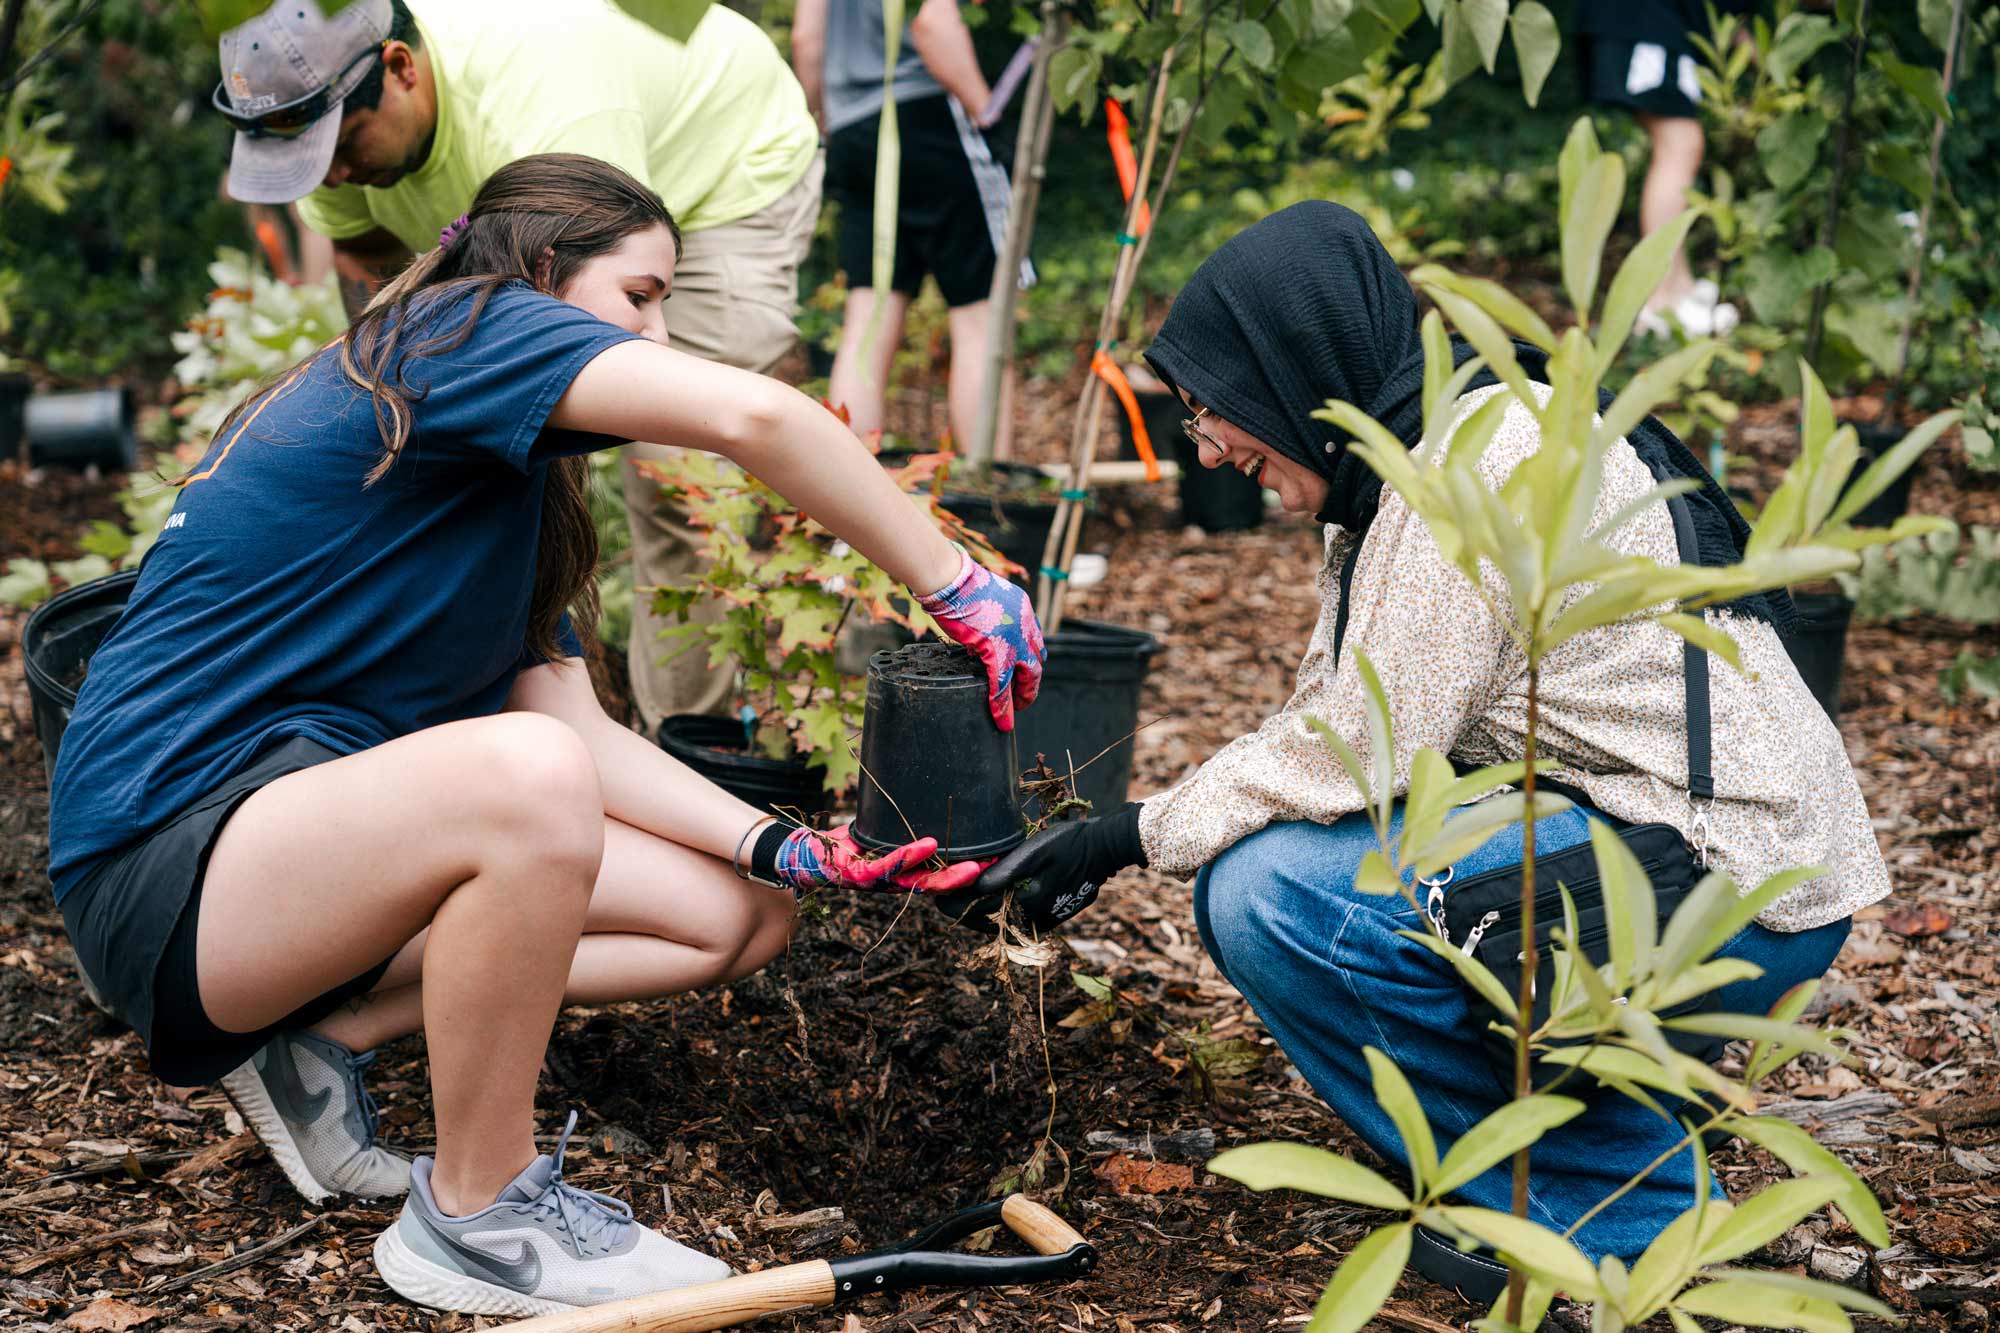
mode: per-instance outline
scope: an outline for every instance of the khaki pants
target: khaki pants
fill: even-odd
[[[672,347],[745,370],[768,373],[796,342],[797,271],[808,249],[820,208],[823,159],[817,156],[802,179],[778,200],[746,219],[686,234],[665,314]],[[648,736],[655,735],[662,717],[678,713],[726,714],[733,688],[733,671],[710,666],[704,642],[662,664],[685,641],[680,635],[661,642],[659,632],[680,622],[652,614],[649,588],[685,582],[698,567],[702,534],[686,526],[684,510],[663,498],[658,483],[637,471],[636,460],[667,460],[678,451],[666,445],[636,442],[625,446],[622,470],[637,593],[628,648],[634,700]],[[707,604],[696,607],[689,623],[711,622],[719,613]]]

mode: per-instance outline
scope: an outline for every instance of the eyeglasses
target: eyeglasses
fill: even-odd
[[[1183,419],[1181,427],[1186,438],[1198,448],[1205,445],[1213,450],[1220,456],[1227,457],[1228,446],[1203,431],[1198,424],[1203,417],[1209,415],[1209,409],[1204,406],[1197,409],[1192,417]]]
[[[252,138],[296,138],[304,133],[325,114],[336,99],[333,91],[358,66],[380,55],[382,46],[371,46],[352,59],[333,80],[318,90],[292,102],[252,115],[238,113],[230,103],[223,83],[219,82],[212,96],[212,106],[238,131]]]

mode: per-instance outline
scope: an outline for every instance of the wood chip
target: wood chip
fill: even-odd
[[[66,1327],[86,1333],[121,1333],[159,1318],[163,1312],[156,1308],[136,1306],[117,1298],[103,1297],[65,1320]]]

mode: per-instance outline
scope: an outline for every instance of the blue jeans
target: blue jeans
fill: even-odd
[[[1422,917],[1403,898],[1368,895],[1352,887],[1360,859],[1377,845],[1366,815],[1356,813],[1329,826],[1304,821],[1272,825],[1238,842],[1201,871],[1195,887],[1194,912],[1204,945],[1314,1089],[1372,1149],[1393,1164],[1407,1161],[1400,1136],[1373,1096],[1362,1048],[1376,1046],[1402,1068],[1428,1115],[1443,1153],[1456,1138],[1502,1104],[1508,1092],[1490,1068],[1462,985],[1448,964],[1397,931],[1423,929]],[[1530,1214],[1536,1220],[1561,1232],[1681,1138],[1683,1129],[1619,1094],[1596,1096],[1587,1111],[1542,1140],[1531,1153]],[[1850,923],[1846,920],[1790,935],[1752,923],[1718,952],[1762,966],[1765,975],[1725,987],[1718,998],[1721,1009],[1763,1014],[1792,986],[1823,974],[1843,945]],[[1607,1253],[1632,1259],[1694,1199],[1694,1157],[1684,1150],[1586,1224],[1573,1239],[1593,1260]],[[1521,860],[1522,826],[1508,826],[1453,867],[1460,879]],[[1587,841],[1586,814],[1574,809],[1537,822],[1538,854]],[[1458,1191],[1460,1201],[1506,1211],[1512,1201],[1509,1168],[1503,1164]]]

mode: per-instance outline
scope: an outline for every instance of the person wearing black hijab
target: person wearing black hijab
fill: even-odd
[[[1443,555],[1423,522],[1348,449],[1349,436],[1311,416],[1331,398],[1357,404],[1412,447],[1422,438],[1423,359],[1416,294],[1359,216],[1328,202],[1296,204],[1246,229],[1207,259],[1178,297],[1146,359],[1186,404],[1203,465],[1236,467],[1276,490],[1285,508],[1326,524],[1321,614],[1286,708],[1169,789],[1110,814],[1050,828],[991,866],[972,889],[942,897],[946,912],[985,929],[1007,895],[1029,924],[1048,929],[1088,905],[1107,878],[1132,865],[1195,880],[1195,918],[1208,951],[1316,1091],[1378,1152],[1399,1161],[1401,1137],[1373,1097],[1365,1049],[1382,1049],[1402,1068],[1446,1145],[1506,1098],[1480,1050],[1481,1029],[1453,970],[1403,931],[1424,926],[1406,900],[1356,891],[1355,871],[1376,840],[1361,795],[1311,723],[1322,722],[1364,754],[1369,734],[1357,655],[1364,652],[1381,680],[1394,721],[1397,786],[1421,746],[1474,766],[1523,758],[1526,659],[1490,607],[1509,602],[1504,578],[1489,571],[1485,598]],[[1853,911],[1888,894],[1887,875],[1841,739],[1792,666],[1776,632],[1791,620],[1789,599],[1777,594],[1748,597],[1708,613],[1737,642],[1745,671],[1709,671],[1715,798],[1707,808],[1712,864],[1748,888],[1793,865],[1829,868],[1779,899],[1721,951],[1759,966],[1763,975],[1720,992],[1719,1008],[1762,1014],[1789,987],[1824,972],[1843,943]],[[1535,825],[1538,854],[1586,842],[1591,818],[1686,827],[1691,806],[1682,639],[1645,621],[1596,629],[1549,652],[1540,666],[1541,753],[1550,775],[1588,799]],[[1679,1128],[1622,1097],[1606,1097],[1534,1150],[1535,1218],[1563,1230],[1679,1141]],[[1678,438],[1650,417],[1605,455],[1597,524],[1668,477],[1688,477],[1695,559],[1714,566],[1737,562],[1749,533],[1740,515]],[[1697,1168],[1684,1151],[1582,1225],[1574,1239],[1588,1255],[1636,1256],[1691,1200]],[[1423,1233],[1414,1252],[1418,1267],[1482,1297],[1504,1282],[1504,1269]],[[1476,468],[1496,488],[1541,442],[1534,413],[1511,403]],[[1654,505],[1617,529],[1608,544],[1667,565],[1682,559],[1668,512]],[[1448,882],[1520,862],[1523,829],[1515,823],[1454,865]],[[1507,1209],[1508,1175],[1498,1167],[1457,1192],[1464,1202]],[[1503,387],[1482,373],[1456,406],[1461,418]],[[1546,394],[1546,355],[1517,344],[1526,376]]]

